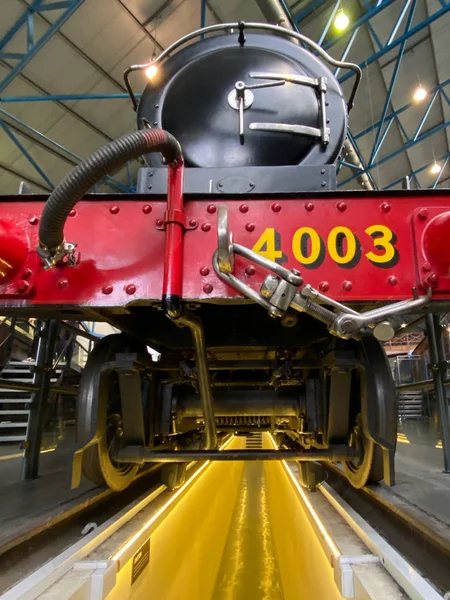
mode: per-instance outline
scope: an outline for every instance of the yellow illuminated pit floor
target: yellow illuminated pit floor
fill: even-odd
[[[108,595],[108,600],[131,598],[135,600],[154,598],[161,600],[187,599],[192,600],[333,600],[341,598],[333,578],[333,571],[316,535],[298,498],[298,493],[280,461],[248,462],[213,462],[196,481],[177,505],[151,534],[149,563],[137,580],[132,583],[131,559],[121,565],[114,590]],[[229,448],[261,447],[270,448],[270,438],[265,433],[261,439],[248,442],[245,437],[235,437]]]
[[[243,465],[240,486],[235,507],[233,513],[215,588],[213,592],[213,598],[219,600],[262,598],[274,600],[282,600],[284,596],[274,537],[270,521],[264,462],[248,462]],[[261,436],[255,436],[255,440],[261,439],[260,443],[247,443],[248,447],[262,448]]]

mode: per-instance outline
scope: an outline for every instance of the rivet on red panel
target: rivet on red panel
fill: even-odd
[[[280,204],[278,203],[273,203],[271,206],[272,211],[276,213],[280,212],[282,208]]]
[[[211,227],[211,224],[209,223],[203,223],[201,227],[202,231],[206,232],[210,231]]]
[[[210,269],[206,266],[205,266],[200,269],[200,273],[202,276],[206,276],[209,275],[210,271]]]
[[[77,210],[74,209],[70,210],[69,215],[69,217],[75,217],[76,215],[76,211]]]
[[[424,264],[423,262],[422,269],[427,272],[431,270],[431,266],[429,262],[425,262]]]
[[[68,287],[68,280],[64,279],[60,279],[57,284],[58,288],[62,289],[66,289],[64,288]]]
[[[250,265],[245,268],[245,274],[248,276],[252,276],[255,274],[256,270],[254,266]]]
[[[327,292],[329,289],[329,284],[327,281],[324,281],[320,282],[318,287],[321,292]]]
[[[312,202],[308,202],[304,204],[306,211],[311,212],[314,208],[314,206]]]
[[[240,212],[243,213],[247,213],[249,209],[248,205],[244,204],[242,204],[239,208]]]
[[[425,220],[428,216],[429,212],[428,209],[424,208],[423,208],[419,210],[418,216],[421,220]]]
[[[389,276],[387,280],[389,285],[394,286],[397,284],[398,280],[396,276],[392,275],[390,276]]]
[[[32,225],[37,225],[39,221],[38,217],[37,216],[33,216],[29,219],[29,223]]]
[[[207,208],[207,212],[210,214],[214,214],[216,211],[217,210],[215,205],[213,204],[209,204]]]
[[[108,295],[112,293],[114,288],[113,287],[112,285],[107,285],[102,288],[102,293],[106,295]]]
[[[28,291],[30,287],[30,285],[28,281],[22,280],[20,281],[18,281],[16,285],[16,288],[19,293],[24,293]]]
[[[119,213],[120,209],[119,206],[115,205],[114,205],[110,207],[110,212],[111,214],[115,214]]]
[[[208,294],[212,292],[213,290],[213,286],[210,284],[205,284],[203,287],[203,289],[204,293]]]
[[[440,279],[438,274],[434,272],[430,272],[432,273],[427,274],[424,279],[424,282],[427,287],[435,287],[439,283],[439,279]]]
[[[194,219],[192,219],[189,221],[189,225],[192,227],[197,227],[197,221]]]
[[[149,204],[143,206],[142,210],[144,214],[150,214],[152,210],[152,208]]]
[[[163,219],[157,219],[156,222],[156,227],[162,227],[164,223]]]
[[[381,205],[381,208],[382,212],[387,213],[391,210],[391,205],[389,203],[385,202],[384,201]]]
[[[346,281],[343,282],[342,287],[344,291],[351,291],[353,286],[351,281],[346,280]]]
[[[125,288],[126,293],[129,295],[131,295],[135,293],[136,291],[136,286],[133,284],[128,284]]]
[[[252,223],[250,222],[246,224],[245,229],[249,232],[253,232],[255,228],[255,225]]]
[[[338,202],[336,206],[337,206],[337,208],[340,212],[344,212],[347,208],[347,204],[345,202],[341,201],[342,202]]]

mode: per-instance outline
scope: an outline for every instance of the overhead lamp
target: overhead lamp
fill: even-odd
[[[405,328],[407,325],[404,321],[401,325],[401,328]]]
[[[338,31],[342,31],[346,29],[348,27],[349,23],[349,18],[341,8],[338,12],[334,21],[334,25],[335,27]]]
[[[439,174],[442,168],[439,164],[435,161],[431,167],[430,168],[430,173],[433,174]]]
[[[427,92],[420,84],[419,87],[415,90],[413,95],[413,99],[418,102],[422,101],[427,95]]]
[[[152,64],[145,70],[146,77],[151,80],[152,79],[154,78],[158,71],[158,70],[157,66]]]

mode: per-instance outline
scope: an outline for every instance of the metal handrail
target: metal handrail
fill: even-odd
[[[199,29],[184,36],[172,44],[157,57],[148,63],[132,65],[124,71],[124,78],[125,84],[135,111],[138,105],[137,101],[129,81],[129,76],[131,72],[143,70],[162,61],[178,48],[196,37],[203,36],[204,34],[236,29],[243,35],[243,31],[251,29],[266,31],[287,36],[295,39],[307,45],[319,55],[324,60],[334,67],[351,70],[355,73],[356,79],[347,104],[348,111],[349,113],[354,104],[354,99],[362,77],[362,71],[360,67],[353,63],[340,61],[332,57],[322,48],[316,43],[305,36],[295,31],[274,25],[261,23],[256,23],[235,22],[231,23],[218,24]]]

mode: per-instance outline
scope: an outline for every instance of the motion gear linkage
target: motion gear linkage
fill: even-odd
[[[222,280],[233,287],[246,297],[258,303],[268,311],[269,315],[275,318],[284,317],[290,308],[307,314],[324,323],[332,335],[345,339],[358,339],[366,328],[372,328],[374,336],[382,342],[388,341],[394,337],[395,329],[388,319],[395,316],[422,308],[431,300],[431,288],[426,295],[398,302],[360,313],[323,294],[308,284],[304,285],[300,272],[295,269],[290,270],[262,256],[248,248],[233,242],[232,234],[228,227],[228,214],[227,207],[221,206],[218,211],[218,247],[213,256],[213,266],[216,273]],[[267,276],[258,292],[234,276],[234,255],[239,255],[272,272]],[[334,308],[334,311],[324,305]]]

